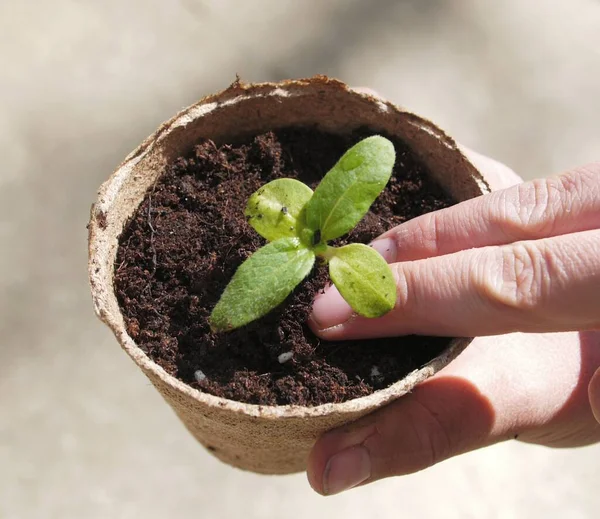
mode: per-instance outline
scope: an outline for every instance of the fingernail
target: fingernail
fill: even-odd
[[[368,479],[371,474],[371,462],[367,449],[361,445],[346,449],[335,455],[329,460],[326,466],[323,477],[323,490],[326,495],[333,495],[355,487]]]
[[[389,263],[392,263],[396,261],[396,243],[394,239],[390,238],[383,238],[373,241],[370,245],[371,247],[378,251],[381,256]]]
[[[600,369],[598,369],[592,378],[588,388],[588,391],[593,414],[597,421],[600,423]]]
[[[341,324],[347,321],[352,317],[353,313],[351,308],[341,295],[335,286],[326,287],[325,293],[317,295],[313,303],[311,318],[318,330],[324,330]]]

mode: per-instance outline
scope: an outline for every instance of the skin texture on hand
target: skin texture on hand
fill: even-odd
[[[600,163],[551,179],[526,184],[508,167],[465,149],[496,193],[418,218],[384,234],[376,248],[394,266],[399,294],[396,309],[382,319],[370,320],[355,317],[333,287],[315,299],[310,325],[324,340],[414,333],[477,336],[473,343],[449,366],[404,397],[349,426],[326,433],[313,447],[308,464],[308,481],[316,491],[327,496],[383,478],[415,472],[457,455],[509,439],[555,447],[574,447],[600,442],[600,331],[600,285]]]

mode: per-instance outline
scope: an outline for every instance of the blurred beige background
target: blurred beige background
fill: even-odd
[[[370,486],[339,497],[322,499],[310,491],[303,475],[270,479],[236,471],[215,461],[196,445],[161,399],[93,314],[86,279],[86,221],[97,187],[132,148],[174,112],[207,93],[227,86],[237,72],[246,80],[269,80],[326,73],[354,85],[368,85],[395,101],[431,117],[463,143],[508,163],[528,179],[600,158],[600,2],[593,0],[547,1],[336,0],[172,1],[146,0],[0,0],[0,502],[0,518],[226,518],[243,517],[412,518],[592,518],[600,514],[600,446],[560,452],[511,442],[451,460],[423,473]]]

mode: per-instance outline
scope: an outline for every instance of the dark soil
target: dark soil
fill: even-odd
[[[210,313],[237,267],[265,241],[246,223],[243,212],[248,197],[263,184],[279,177],[297,178],[314,187],[346,149],[371,132],[361,131],[344,137],[309,129],[291,128],[249,138],[237,143],[217,146],[210,140],[199,142],[190,156],[180,158],[167,168],[126,227],[121,237],[116,266],[116,289],[129,334],[148,355],[168,372],[190,385],[212,394],[239,401],[263,405],[292,404],[311,406],[361,397],[388,386],[437,356],[450,343],[448,338],[412,336],[364,341],[328,342],[319,340],[306,325],[313,297],[328,281],[326,266],[317,266],[310,275],[281,306],[267,316],[241,329],[221,334],[211,333],[208,323]],[[387,187],[360,224],[347,237],[348,241],[366,243],[384,231],[415,216],[452,205],[451,199],[426,176],[425,169],[402,142],[395,141],[397,157],[394,173]],[[293,359],[281,365],[278,360],[280,353],[293,351]],[[198,369],[207,376],[198,384],[194,374]]]

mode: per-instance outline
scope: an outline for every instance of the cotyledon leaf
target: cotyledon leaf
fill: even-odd
[[[393,309],[396,301],[396,283],[389,266],[380,254],[375,250],[363,244],[351,244],[333,250],[335,251],[329,262],[329,270],[331,278],[343,297],[357,314],[370,318],[379,317]]]
[[[268,183],[251,195],[246,206],[245,215],[248,219],[249,224],[262,236],[270,241],[285,237],[294,237],[299,235],[302,225],[301,218],[303,209],[312,196],[313,192],[310,188],[298,180],[287,178],[281,178]]]
[[[393,144],[382,136],[372,136],[361,141],[347,151],[337,163],[325,176],[306,205],[306,226],[316,233],[318,232],[323,243],[346,234],[360,221],[387,183],[391,175],[395,159],[395,152]]]
[[[282,238],[264,246],[249,257],[237,270],[221,296],[210,317],[211,326],[218,331],[225,331],[237,328],[263,316],[280,304],[309,273],[315,263],[315,254],[303,245],[298,238]]]

